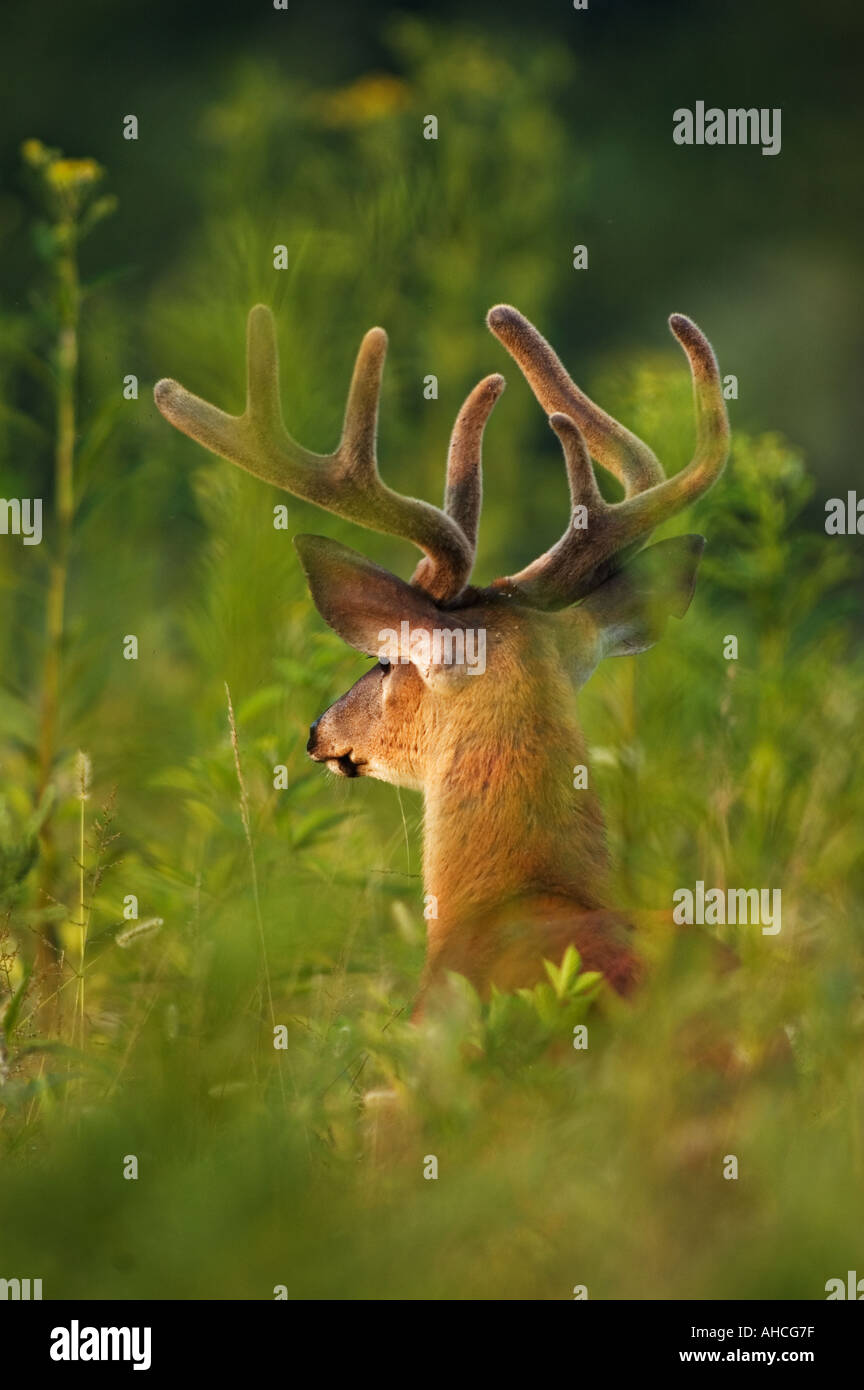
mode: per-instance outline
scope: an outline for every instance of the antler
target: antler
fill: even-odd
[[[467,583],[473,565],[480,498],[481,441],[486,420],[505,383],[501,376],[489,376],[474,389],[457,418],[450,446],[445,512],[425,502],[399,495],[384,484],[378,471],[376,452],[378,404],[387,337],[382,328],[371,328],[360,345],[349,391],[340,443],[334,453],[319,455],[299,446],[285,430],[280,405],[278,355],[274,319],[268,307],[258,304],[249,313],[247,331],[247,399],[244,414],[232,417],[169,379],[159,381],[154,388],[155,403],[168,421],[207,448],[265,481],[363,526],[410,540],[426,553],[412,580],[440,602],[452,601]]]
[[[599,408],[573,383],[554,351],[531,324],[512,306],[498,305],[490,311],[486,322],[517,362],[545,411],[564,451],[573,508],[570,525],[556,545],[516,575],[495,580],[493,588],[504,589],[532,607],[560,608],[587,594],[621,564],[622,553],[645,541],[657,524],[682,510],[711,486],[723,471],[728,451],[729,427],[716,359],[706,338],[686,316],[673,313],[668,324],[689,358],[693,381],[698,433],[697,450],[690,464],[669,480],[650,448]],[[606,503],[598,488],[588,448],[599,463],[624,483],[625,499],[617,504]],[[576,507],[585,507],[588,525],[576,527]]]
[[[494,405],[506,385],[504,377],[496,374],[483,379],[469,395],[456,418],[449,444],[444,512],[459,528],[471,547],[472,562],[465,577],[466,583],[473,565],[482,500],[481,448],[485,424]],[[415,569],[411,582],[433,594],[430,559],[424,558]]]

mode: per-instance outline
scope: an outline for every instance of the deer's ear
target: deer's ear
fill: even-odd
[[[398,630],[404,620],[414,627],[434,626],[439,616],[433,602],[420,592],[348,547],[329,539],[312,535],[297,535],[294,540],[313,600],[321,616],[348,644],[372,657],[380,655],[385,640],[381,634],[392,629]]]
[[[639,552],[633,560],[588,596],[576,610],[596,628],[599,647],[598,657],[634,654],[648,649],[659,640],[670,617],[682,618],[689,607],[695,587],[697,571],[705,545],[704,536],[686,535],[664,540]]]
[[[580,603],[560,615],[567,629],[566,642],[576,684],[584,684],[603,657],[634,654],[647,650],[659,640],[669,617],[682,618],[688,609],[694,591],[698,567],[705,544],[704,538],[697,535],[685,535],[664,540],[639,552],[631,562],[592,592]]]
[[[385,657],[391,662],[410,662],[428,684],[445,691],[456,687],[468,672],[463,654],[438,639],[465,627],[455,616],[439,610],[428,596],[349,548],[332,540],[312,535],[298,535],[294,539],[312,596],[322,618],[350,645],[370,656]]]

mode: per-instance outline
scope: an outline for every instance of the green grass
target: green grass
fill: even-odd
[[[43,547],[0,546],[0,1006],[7,1058],[0,1093],[0,1275],[43,1278],[45,1297],[270,1298],[278,1284],[293,1298],[567,1298],[583,1283],[592,1298],[824,1297],[825,1281],[859,1265],[862,1198],[861,681],[851,543],[824,536],[810,467],[777,435],[736,431],[732,462],[719,486],[675,527],[709,537],[694,606],[652,652],[601,667],[580,703],[624,906],[669,910],[677,886],[781,887],[784,928],[776,938],[750,927],[717,929],[740,956],[740,969],[719,979],[699,952],[673,951],[632,1006],[550,990],[485,1006],[457,986],[449,1018],[406,1023],[423,956],[419,799],[382,785],[329,780],[303,753],[308,723],[365,668],[314,614],[287,533],[272,528],[273,503],[288,499],[294,529],[338,535],[407,575],[409,547],[357,532],[214,461],[166,426],[149,401],[151,380],[167,374],[234,410],[241,404],[244,312],[260,298],[277,310],[290,428],[311,448],[333,447],[354,349],[365,327],[383,321],[392,339],[382,410],[382,472],[397,488],[438,499],[450,421],[471,384],[503,364],[481,316],[498,299],[515,301],[584,365],[591,351],[560,307],[580,293],[552,242],[588,204],[586,155],[548,97],[572,73],[556,51],[520,65],[506,46],[431,37],[413,23],[400,29],[405,83],[324,93],[241,64],[234,82],[199,118],[215,156],[190,173],[199,219],[167,247],[159,276],[97,285],[100,230],[82,251],[81,360],[64,631],[43,633],[59,534],[49,522]],[[0,474],[4,496],[53,495],[59,311],[54,253],[42,234],[30,304],[0,317]],[[479,578],[515,569],[562,529],[566,490],[559,455],[528,389],[514,373],[489,429]],[[688,459],[694,432],[686,367],[661,336],[665,299],[643,350],[597,364],[588,389],[655,446],[671,472]],[[61,650],[49,786],[40,786],[46,653]],[[440,108],[459,134],[417,154],[418,118]],[[703,1059],[714,1038],[735,1045],[736,1066],[723,1072]],[[362,1093],[392,1088],[399,1109],[363,1111]],[[57,975],[35,948],[48,927],[64,959]],[[535,190],[506,220],[498,215],[514,185]],[[79,749],[93,765],[87,801],[75,777]],[[274,242],[288,244],[292,270],[272,271]],[[139,401],[121,401],[122,376],[140,374]],[[246,824],[226,700],[233,701]],[[439,374],[440,400],[423,401],[422,378]],[[577,1020],[588,1022],[588,1050],[569,1045]],[[139,637],[138,661],[122,659],[128,633]],[[723,659],[726,635],[738,636],[738,661]],[[273,1023],[287,1028],[287,1049],[273,1049]],[[738,1181],[722,1177],[728,1154],[739,1158]],[[138,1180],[123,1179],[127,1155],[138,1157]],[[426,1156],[438,1158],[438,1180],[423,1178]]]

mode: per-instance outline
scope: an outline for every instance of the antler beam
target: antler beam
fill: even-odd
[[[361,342],[349,391],[341,440],[335,452],[321,456],[298,445],[285,430],[280,403],[278,354],[274,320],[269,308],[259,304],[250,311],[247,330],[247,402],[242,416],[231,416],[168,379],[157,382],[154,393],[157,406],[168,421],[205,447],[265,481],[365,527],[409,539],[425,553],[414,580],[439,602],[453,600],[468,582],[473,564],[480,493],[480,451],[484,424],[503,386],[503,378],[494,375],[479,383],[461,411],[451,440],[446,511],[394,492],[380,478],[376,454],[378,404],[387,337],[382,328],[372,328]]]
[[[722,472],[728,453],[729,427],[717,363],[707,339],[690,319],[675,313],[668,324],[690,359],[697,418],[697,450],[690,464],[669,480],[651,449],[588,399],[572,381],[549,344],[525,318],[511,306],[498,305],[489,312],[487,323],[521,368],[561,442],[570,486],[572,508],[570,526],[555,546],[517,574],[496,580],[492,587],[504,590],[529,606],[553,609],[568,605],[587,594],[620,565],[624,554],[643,542],[657,525],[681,511],[712,485]],[[625,485],[625,499],[617,504],[606,503],[598,488],[588,450]]]
[[[382,328],[371,328],[360,345],[350,386],[340,443],[333,453],[320,455],[304,449],[287,433],[282,419],[275,324],[268,308],[258,304],[249,314],[247,334],[247,401],[243,415],[230,416],[169,379],[157,382],[154,395],[161,413],[182,432],[261,479],[358,524],[412,541],[424,554],[411,581],[441,604],[453,604],[466,587],[473,565],[481,500],[481,452],[484,426],[505,382],[500,375],[488,376],[475,387],[459,412],[450,441],[444,510],[394,492],[380,478],[376,454],[378,405],[387,338]],[[558,608],[574,602],[599,584],[662,521],[676,514],[710,487],[725,466],[730,432],[713,350],[697,327],[681,314],[668,320],[691,363],[699,439],[692,463],[668,480],[651,448],[594,404],[573,382],[549,344],[515,308],[499,304],[488,315],[489,326],[518,363],[562,444],[570,486],[572,508],[570,525],[556,545],[516,575],[496,580],[493,585],[533,607]],[[623,482],[625,498],[615,505],[603,500],[594,475],[591,456]]]

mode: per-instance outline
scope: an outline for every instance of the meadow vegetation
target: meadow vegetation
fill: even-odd
[[[668,910],[678,886],[782,888],[783,932],[722,928],[741,965],[719,979],[684,949],[665,954],[643,994],[625,1006],[571,970],[530,994],[482,1001],[457,982],[451,1013],[414,1028],[406,1021],[423,957],[420,800],[379,784],[331,780],[304,756],[309,722],[365,669],[314,612],[287,532],[273,528],[273,505],[287,501],[294,531],[323,531],[407,575],[414,560],[404,543],[359,533],[213,459],[165,425],[151,402],[152,381],[166,374],[233,411],[242,406],[244,314],[262,299],[279,322],[286,419],[309,448],[333,447],[354,349],[367,326],[381,322],[392,336],[381,418],[381,471],[399,490],[439,500],[449,425],[472,383],[502,369],[510,385],[487,431],[479,579],[516,570],[562,530],[567,490],[556,443],[530,392],[482,325],[489,305],[510,300],[546,331],[591,395],[653,445],[670,472],[688,461],[694,430],[687,366],[662,326],[669,310],[688,311],[712,338],[712,290],[686,284],[598,359],[579,328],[580,276],[569,267],[567,238],[592,199],[592,161],[555,103],[574,72],[559,48],[513,49],[405,20],[389,32],[401,76],[371,72],[329,89],[244,60],[195,118],[188,175],[196,213],[155,274],[135,272],[135,227],[126,225],[128,264],[105,265],[101,237],[124,216],[108,167],[30,141],[20,167],[32,242],[28,298],[0,311],[0,492],[47,499],[43,545],[0,537],[0,1276],[42,1277],[46,1297],[271,1298],[278,1284],[293,1298],[568,1298],[583,1283],[592,1298],[820,1298],[826,1280],[861,1266],[864,1215],[860,645],[853,540],[825,537],[812,464],[777,431],[734,428],[731,463],[715,491],[663,532],[699,531],[709,539],[691,612],[647,655],[605,663],[579,704],[624,906]],[[735,1041],[735,1067],[699,1065],[694,1037],[711,1018]],[[361,1100],[366,1090],[396,1090],[403,1118],[389,1141]],[[417,138],[428,110],[459,133],[433,143]],[[589,1024],[588,1050],[570,1046],[576,1022]],[[275,243],[288,245],[290,269],[273,271]],[[423,399],[425,374],[439,376],[439,399]],[[438,1156],[439,1179],[423,1179],[424,1156]],[[723,659],[725,635],[738,636],[738,661]],[[288,1048],[273,1049],[273,1024],[287,1026]],[[122,396],[127,373],[139,376],[138,400]],[[727,1154],[739,1158],[738,1181],[722,1178]],[[138,1156],[138,1180],[123,1180],[125,1156]],[[138,636],[138,660],[123,659],[127,635]]]

